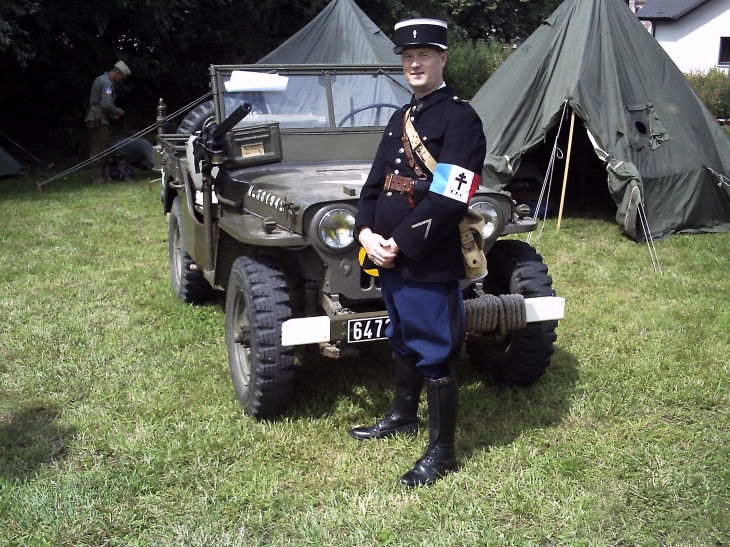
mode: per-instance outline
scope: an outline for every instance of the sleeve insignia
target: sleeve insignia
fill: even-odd
[[[422,221],[412,225],[411,227],[415,229],[416,228],[425,225],[426,227],[425,233],[424,235],[424,239],[427,239],[429,233],[432,220],[433,219],[428,219],[423,221]]]
[[[467,203],[478,187],[481,176],[457,165],[445,164],[439,163],[436,168],[434,175],[433,181],[430,187],[430,191],[461,202]]]

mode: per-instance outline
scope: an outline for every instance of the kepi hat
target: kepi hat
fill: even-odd
[[[127,65],[122,61],[120,60],[113,66],[116,68],[126,77],[130,76],[131,75],[131,71]]]
[[[395,46],[393,50],[395,54],[399,55],[403,49],[411,47],[433,47],[443,51],[447,50],[447,23],[443,21],[434,19],[411,19],[396,23],[395,28]]]

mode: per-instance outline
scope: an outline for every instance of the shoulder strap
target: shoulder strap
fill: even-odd
[[[410,116],[410,107],[404,115],[404,122],[403,141],[409,161],[409,165],[414,169],[421,179],[420,169],[412,157],[411,148],[432,174],[435,173],[437,162],[426,148],[412,123]]]

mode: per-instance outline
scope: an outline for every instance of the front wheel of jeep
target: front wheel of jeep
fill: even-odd
[[[175,196],[168,221],[168,234],[169,268],[174,295],[181,301],[189,303],[195,303],[203,301],[209,297],[212,289],[195,263],[186,251],[180,228],[181,212],[179,198]]]
[[[529,322],[525,328],[510,332],[503,338],[488,344],[467,342],[466,347],[472,363],[476,369],[492,378],[496,383],[512,386],[529,386],[536,382],[544,375],[553,355],[556,336],[557,321]],[[528,243],[512,240],[496,241],[488,255],[488,274],[484,281],[484,291],[493,295],[508,294],[520,294],[525,298],[549,296],[555,296],[548,270],[541,257]]]
[[[262,255],[237,257],[232,268],[226,296],[226,336],[230,369],[236,395],[245,412],[255,417],[262,417],[281,414],[291,402],[294,376],[294,353],[292,349],[281,345],[281,324],[292,316],[290,301],[284,276],[273,259]]]

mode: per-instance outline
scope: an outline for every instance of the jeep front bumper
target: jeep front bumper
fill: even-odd
[[[387,311],[362,313],[343,313],[330,316],[321,316],[291,319],[282,323],[282,345],[288,346],[345,341],[349,343],[365,342],[384,339],[387,322]],[[527,323],[562,319],[564,317],[565,299],[560,297],[525,298],[525,314]]]

